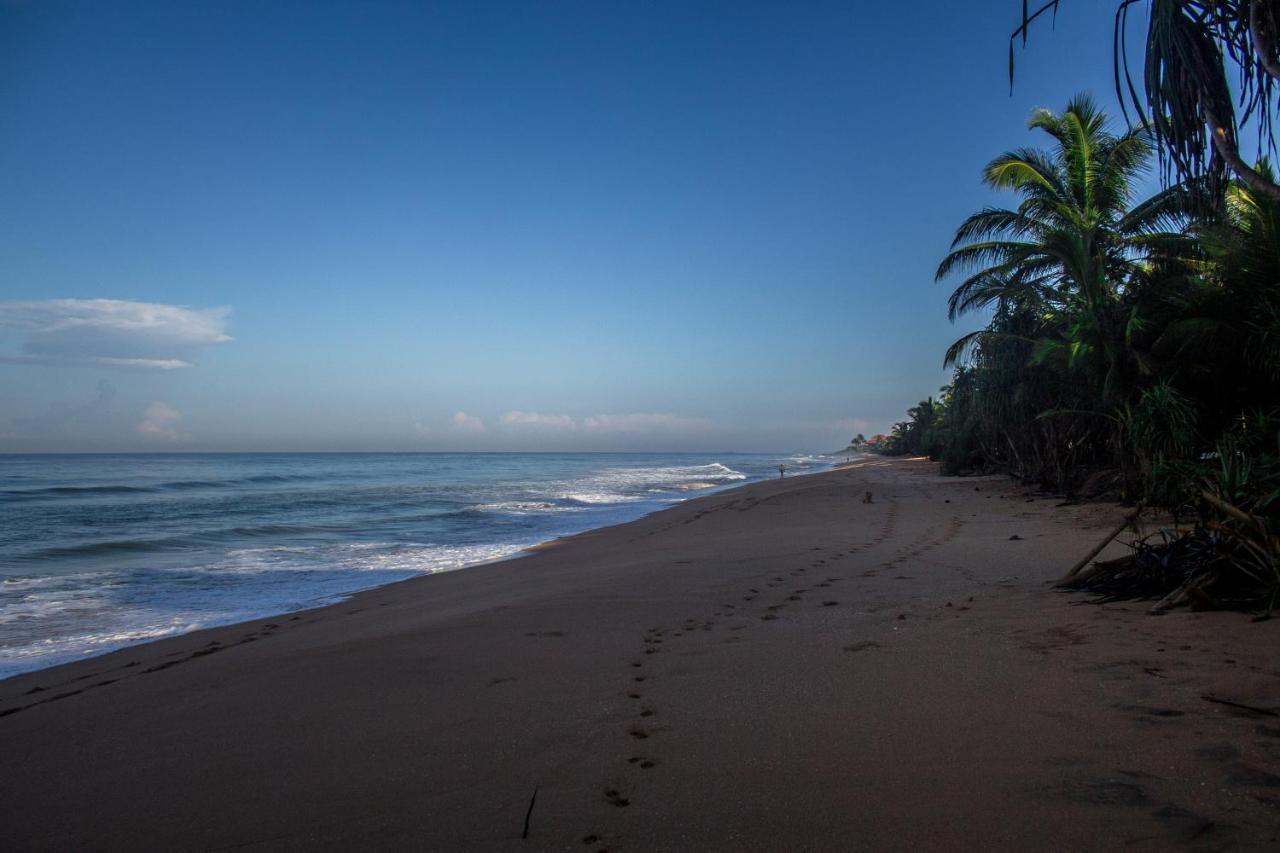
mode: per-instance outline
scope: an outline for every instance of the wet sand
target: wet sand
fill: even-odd
[[[442,851],[1275,849],[1280,837],[1280,622],[1254,623],[1241,614],[1179,612],[1153,618],[1142,604],[1094,606],[1050,587],[1124,511],[1108,505],[1058,507],[997,478],[941,478],[928,462],[875,460],[838,471],[756,484],[690,501],[632,523],[578,536],[528,557],[385,586],[333,607],[204,631],[0,682],[0,820],[6,849],[262,850],[403,848]]]

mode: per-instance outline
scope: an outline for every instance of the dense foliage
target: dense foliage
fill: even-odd
[[[1102,112],[1086,97],[1077,97],[1061,113],[1039,110],[1029,125],[1049,138],[1049,148],[1019,148],[996,157],[983,172],[987,186],[1010,193],[1016,204],[979,211],[961,224],[937,277],[954,283],[948,309],[953,320],[972,311],[990,311],[987,326],[956,341],[945,356],[954,371],[951,384],[914,407],[880,447],[882,452],[931,456],[950,473],[1005,470],[1023,481],[1072,496],[1114,490],[1122,497],[1197,512],[1200,541],[1214,541],[1217,557],[1263,581],[1263,588],[1280,591],[1280,308],[1280,200],[1237,180],[1215,197],[1203,181],[1183,182],[1142,200],[1134,193],[1154,157],[1154,139],[1141,129],[1112,133]],[[1275,180],[1265,160],[1252,168],[1267,181]]]

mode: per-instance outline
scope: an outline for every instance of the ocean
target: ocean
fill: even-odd
[[[748,454],[352,454],[0,455],[0,678],[188,631],[333,603],[352,593],[402,579],[507,557],[549,539],[633,519],[686,498],[776,475],[780,463],[796,474],[825,469],[834,461],[822,457]]]

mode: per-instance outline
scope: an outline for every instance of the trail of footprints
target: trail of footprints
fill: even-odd
[[[923,536],[919,542],[904,547],[897,550],[892,557],[873,568],[868,569],[862,573],[862,577],[876,577],[881,569],[887,569],[896,567],[907,561],[931,552],[937,548],[950,542],[956,537],[965,525],[965,521],[954,515],[947,523],[940,534]],[[898,576],[902,579],[911,579],[906,576]]]
[[[650,665],[654,657],[691,636],[713,631],[722,619],[734,619],[728,631],[737,632],[748,628],[746,607],[723,601],[710,618],[687,618],[680,628],[651,627],[642,634],[642,651],[627,665],[628,687],[625,696],[634,705],[625,733],[638,747],[626,760],[626,767],[619,776],[602,785],[601,794],[605,802],[617,808],[627,808],[633,804],[640,778],[634,775],[658,768],[661,764],[656,747],[662,733],[671,729],[656,722],[660,719],[660,709],[646,699],[645,689],[654,679]],[[889,499],[887,512],[878,532],[870,539],[825,556],[815,557],[808,566],[789,571],[792,577],[801,578],[811,569],[820,569],[855,554],[875,547],[892,538],[896,533],[899,509],[897,501]],[[803,601],[806,593],[828,589],[845,578],[833,573],[809,587],[792,588],[780,602],[764,606],[759,621],[775,621],[783,608]],[[759,586],[747,588],[740,599],[749,605],[770,590],[776,590],[788,582],[782,575],[771,575]],[[907,559],[943,544],[955,536],[962,524],[955,518],[939,538],[913,550],[902,551],[896,559]],[[600,853],[609,853],[601,833],[593,832],[583,836],[582,843]],[[836,607],[840,601],[824,598],[818,607]],[[741,640],[736,633],[721,641],[731,643]],[[852,647],[858,650],[879,645],[871,642]],[[823,548],[815,547],[813,552],[823,552]]]

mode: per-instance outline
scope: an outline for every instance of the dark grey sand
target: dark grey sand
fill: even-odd
[[[265,850],[374,848],[499,851],[1275,849],[1280,842],[1280,715],[1280,658],[1280,622],[1253,624],[1242,614],[1181,612],[1152,618],[1141,605],[1092,607],[1049,587],[1123,512],[1114,506],[1054,507],[996,479],[943,479],[929,463],[877,461],[836,472],[758,484],[695,500],[636,522],[577,537],[526,558],[395,584],[328,608],[206,631],[0,682],[0,845],[6,849]],[[1263,710],[1253,711],[1204,700],[1207,694]],[[520,835],[536,787],[527,841]]]

